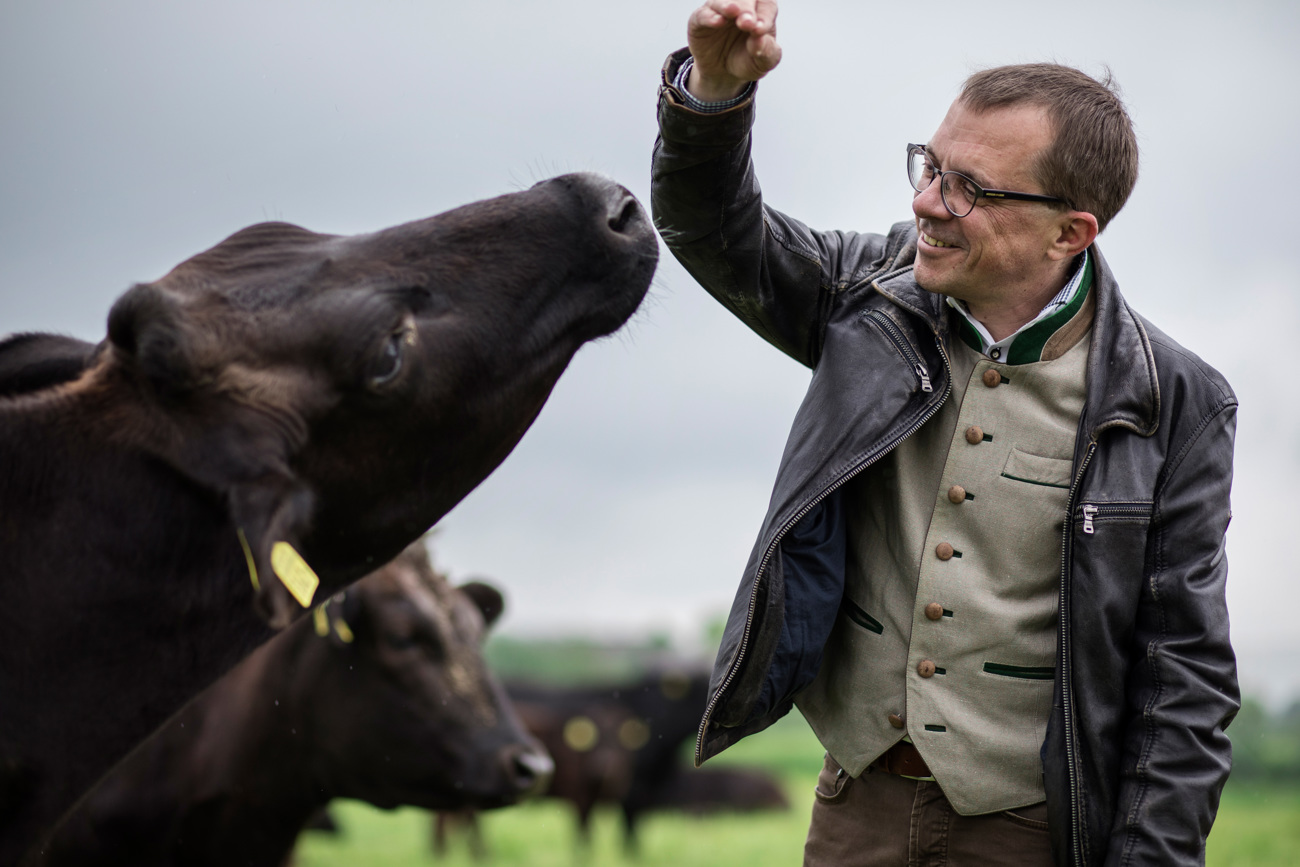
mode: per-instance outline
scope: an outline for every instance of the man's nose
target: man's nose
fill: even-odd
[[[914,193],[912,206],[914,213],[918,218],[937,219],[947,220],[954,217],[944,204],[940,192],[941,183],[937,179],[924,190]]]

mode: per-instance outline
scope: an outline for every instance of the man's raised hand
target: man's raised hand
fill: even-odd
[[[775,38],[777,7],[775,0],[706,0],[705,4],[694,11],[688,22],[688,43],[694,62],[687,86],[693,96],[704,101],[721,101],[737,96],[749,82],[761,78],[777,65],[781,58],[781,49]]]

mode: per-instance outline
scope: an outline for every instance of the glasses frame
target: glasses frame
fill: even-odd
[[[954,217],[962,218],[972,213],[981,197],[999,200],[1014,200],[1069,205],[1065,199],[1058,197],[995,189],[986,189],[965,174],[954,171],[936,171],[928,184],[924,187],[918,187],[912,179],[912,162],[915,154],[929,155],[925,145],[908,143],[907,148],[907,167],[909,183],[917,193],[923,192],[937,179],[940,183],[940,197],[945,207]],[[955,175],[968,183],[975,193],[969,209],[963,213],[958,213],[948,201],[945,193],[944,178],[949,175]]]

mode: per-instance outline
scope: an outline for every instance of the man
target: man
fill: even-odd
[[[1236,397],[1222,377],[1129,309],[1093,239],[1123,205],[1137,177],[1137,146],[1128,116],[1109,85],[1051,63],[997,68],[972,75],[929,143],[906,148],[915,219],[880,235],[816,231],[764,205],[748,154],[757,84],[781,60],[771,0],[710,0],[689,19],[689,47],[668,58],[661,88],[652,195],[656,221],[669,248],[711,294],[766,340],[813,370],[810,388],[793,424],[768,511],[724,634],[696,756],[701,762],[798,706],[827,749],[805,852],[805,864],[1199,864],[1231,761],[1225,730],[1239,704],[1223,591]]]

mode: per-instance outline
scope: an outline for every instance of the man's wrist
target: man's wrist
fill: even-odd
[[[704,103],[716,103],[727,102],[736,98],[742,93],[747,82],[730,77],[720,78],[716,76],[709,77],[702,73],[698,65],[692,63],[685,83],[687,91]]]
[[[682,64],[674,81],[674,85],[681,93],[687,107],[702,113],[716,113],[725,111],[746,101],[756,90],[756,82],[746,82],[739,92],[733,96],[721,99],[706,99],[692,92],[688,86],[694,66],[694,59],[688,56]]]

